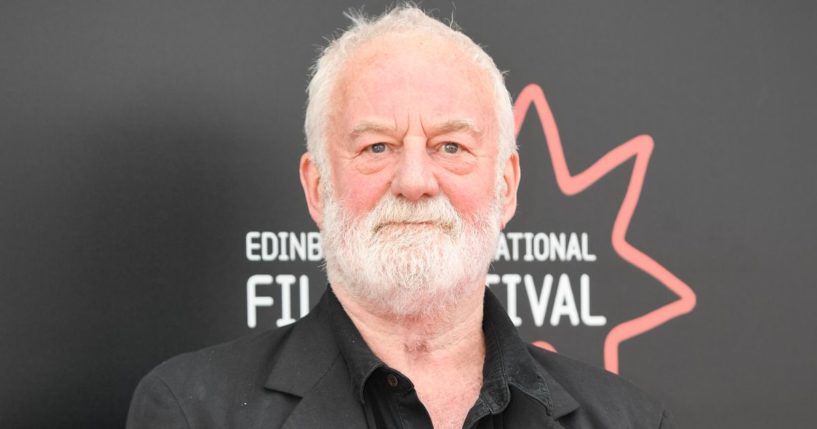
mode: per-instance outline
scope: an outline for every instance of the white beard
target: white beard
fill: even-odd
[[[498,191],[491,206],[471,219],[463,219],[444,196],[412,202],[387,193],[368,214],[356,218],[346,210],[342,203],[334,200],[331,189],[324,189],[324,221],[321,233],[329,281],[339,287],[374,311],[400,317],[421,317],[444,314],[445,310],[454,306],[469,289],[483,286],[491,260],[495,252],[500,229],[500,199]]]

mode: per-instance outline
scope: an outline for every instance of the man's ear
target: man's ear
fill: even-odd
[[[323,196],[321,193],[321,177],[315,161],[310,153],[307,152],[302,155],[299,169],[301,182],[304,192],[309,212],[313,220],[317,225],[319,229],[322,228],[323,216]]]
[[[518,152],[514,150],[506,162],[503,174],[503,179],[504,187],[502,195],[502,205],[501,228],[504,229],[507,224],[515,214],[517,203],[517,193],[520,181],[521,175]]]

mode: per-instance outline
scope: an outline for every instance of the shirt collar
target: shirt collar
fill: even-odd
[[[509,386],[513,386],[542,404],[550,415],[553,407],[550,392],[546,383],[544,371],[531,356],[501,304],[490,290],[486,287],[484,303],[483,328],[486,344],[486,355],[483,370],[483,385],[480,393],[480,397],[492,415],[500,413],[508,406],[511,398]],[[332,291],[330,286],[327,292],[327,302],[337,345],[348,367],[354,391],[361,403],[364,403],[364,388],[369,377],[379,368],[387,366],[370,349]]]

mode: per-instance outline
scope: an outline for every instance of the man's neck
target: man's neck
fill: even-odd
[[[341,285],[337,285],[332,287],[339,301],[367,344],[380,359],[393,368],[410,373],[412,368],[421,369],[426,366],[436,367],[440,365],[451,364],[457,365],[469,361],[477,361],[482,364],[484,357],[484,341],[482,333],[482,326],[484,295],[483,287],[471,288],[468,294],[461,299],[456,307],[444,309],[435,314],[413,317],[397,316],[370,308],[349,296]]]
[[[461,426],[465,415],[477,398],[482,384],[482,372],[485,355],[485,342],[482,327],[485,286],[479,285],[469,289],[456,306],[425,317],[400,317],[372,309],[357,301],[346,293],[341,284],[332,288],[344,309],[373,353],[387,365],[403,373],[413,382],[421,400],[427,408],[436,425],[452,418]]]

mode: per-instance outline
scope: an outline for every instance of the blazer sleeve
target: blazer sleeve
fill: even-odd
[[[152,374],[148,374],[139,383],[132,398],[127,419],[126,429],[164,429],[191,428],[176,397],[168,385],[159,376]]]
[[[659,429],[675,429],[675,425],[674,425],[670,415],[666,409],[662,413],[661,419],[659,425]]]

